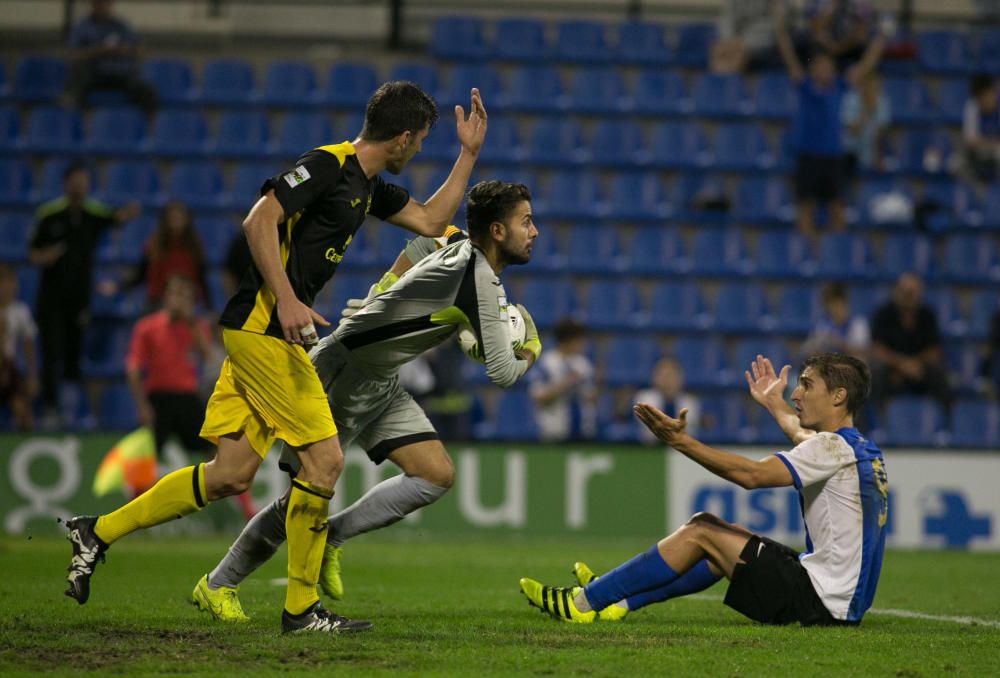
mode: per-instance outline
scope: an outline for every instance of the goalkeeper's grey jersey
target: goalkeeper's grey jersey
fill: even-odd
[[[343,322],[334,333],[325,338],[315,350],[321,352],[334,341],[350,351],[352,361],[374,378],[388,378],[396,374],[400,366],[433,347],[454,336],[460,326],[466,323],[471,327],[484,353],[487,375],[497,386],[510,387],[526,372],[529,363],[516,357],[511,344],[506,291],[481,250],[467,240],[452,244],[424,257],[388,290],[369,300],[361,310]]]

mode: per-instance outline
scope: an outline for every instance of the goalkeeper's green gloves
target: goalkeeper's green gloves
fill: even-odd
[[[525,324],[525,340],[521,347],[534,355],[535,360],[538,359],[542,350],[542,346],[535,323],[526,308],[521,304],[515,305],[521,313]]]

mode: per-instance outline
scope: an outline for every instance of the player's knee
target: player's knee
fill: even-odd
[[[454,469],[453,465],[449,459],[445,459],[423,470],[419,475],[422,479],[438,487],[445,489],[449,489],[453,486],[454,480]]]

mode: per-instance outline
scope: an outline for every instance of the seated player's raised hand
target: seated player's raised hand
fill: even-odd
[[[667,444],[672,444],[685,432],[688,409],[684,408],[680,410],[677,418],[672,418],[654,406],[644,403],[637,403],[634,407],[634,411],[638,419],[661,441]]]
[[[478,89],[474,87],[471,91],[470,109],[468,119],[466,119],[464,109],[459,105],[455,105],[455,111],[457,135],[463,149],[474,155],[478,155],[485,138],[487,127],[487,115]]]
[[[751,363],[751,371],[744,371],[751,395],[755,401],[765,407],[774,399],[783,400],[784,393],[788,382],[788,376],[791,366],[786,364],[781,370],[780,374],[776,374],[771,361],[762,355],[757,355],[756,359]]]

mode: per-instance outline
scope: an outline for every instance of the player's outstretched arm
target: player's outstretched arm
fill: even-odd
[[[797,82],[805,78],[805,71],[802,64],[797,56],[786,26],[786,11],[783,2],[773,2],[771,13],[775,31],[776,41],[779,53],[784,63],[790,79]]]
[[[815,435],[817,432],[801,427],[798,417],[784,399],[790,365],[785,365],[781,370],[780,374],[776,374],[771,361],[764,356],[758,355],[751,365],[751,371],[745,372],[750,394],[756,402],[766,409],[792,443],[797,444]]]
[[[463,198],[474,165],[485,138],[487,127],[487,115],[478,89],[473,88],[471,92],[470,111],[467,119],[461,106],[455,106],[456,129],[461,148],[460,153],[447,179],[424,204],[412,199],[401,211],[388,218],[388,222],[422,235],[435,237],[442,235],[449,224],[453,223],[453,218]]]
[[[676,419],[667,415],[654,406],[638,402],[633,409],[638,419],[661,441],[670,446],[716,475],[747,489],[790,486],[794,483],[791,474],[783,462],[773,455],[757,461],[712,448],[700,442],[685,431],[687,409],[682,409]]]

